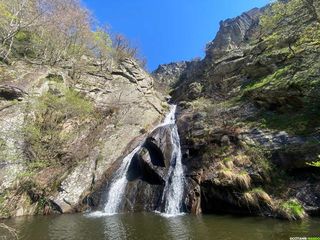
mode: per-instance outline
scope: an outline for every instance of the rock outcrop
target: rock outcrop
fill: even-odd
[[[254,31],[253,28],[257,26],[261,15],[263,10],[256,8],[244,13],[238,17],[220,22],[220,28],[214,40],[207,45],[206,50],[206,57],[209,61],[220,62],[225,61],[227,57],[230,58],[230,56],[225,56],[232,52],[233,58],[241,58],[243,55],[243,49],[241,48],[245,42],[249,39]]]
[[[132,161],[128,171],[127,176],[129,183],[126,189],[126,200],[122,208],[128,211],[151,211],[160,210],[159,208],[161,204],[162,196],[167,178],[168,172],[170,167],[173,147],[172,145],[171,136],[172,126],[168,125],[156,129],[149,134],[144,142],[142,148],[135,156]]]
[[[40,214],[47,214],[51,212],[58,212],[65,213],[82,210],[93,204],[88,196],[96,189],[103,188],[112,169],[116,167],[124,155],[134,147],[142,136],[156,125],[164,112],[161,95],[155,92],[153,88],[153,79],[133,59],[127,59],[112,67],[111,71],[100,71],[98,67],[88,64],[88,68],[75,77],[66,66],[52,67],[28,64],[22,61],[17,62],[11,66],[2,66],[2,78],[0,88],[0,130],[1,134],[0,145],[0,217]],[[66,98],[68,102],[62,104],[59,110],[55,105]],[[60,111],[65,112],[62,118],[56,116]],[[54,132],[54,140],[46,129]],[[50,149],[42,149],[48,142]],[[46,100],[49,96],[49,103],[48,107]],[[43,108],[47,113],[42,115]],[[46,120],[46,114],[51,116]]]
[[[159,84],[169,87],[173,86],[179,81],[180,77],[186,69],[188,63],[184,61],[180,62],[161,65],[152,73],[156,80],[156,83]]]

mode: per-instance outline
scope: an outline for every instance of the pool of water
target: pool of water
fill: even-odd
[[[228,216],[206,215],[200,216],[186,215],[173,218],[167,218],[157,214],[147,213],[136,213],[132,214],[123,214],[111,216],[91,217],[79,214],[55,216],[23,217],[4,221],[4,223],[18,230],[20,239],[27,240],[104,240],[108,239],[118,240],[132,239],[143,240],[158,239],[156,240],[179,239],[235,239],[246,240],[251,239],[255,240],[264,239],[284,239],[288,240],[290,237],[315,236],[320,236],[320,219],[311,219],[299,222],[293,222],[255,217],[240,217]],[[0,229],[0,240],[12,239],[6,231]]]

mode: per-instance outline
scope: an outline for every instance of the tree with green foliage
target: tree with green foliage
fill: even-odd
[[[98,58],[98,64],[103,71],[104,67],[108,64],[108,60],[111,58],[112,54],[112,41],[109,34],[108,34],[106,30],[102,28],[98,28],[97,30],[92,32],[93,37],[92,44],[93,45],[92,50],[94,56]]]

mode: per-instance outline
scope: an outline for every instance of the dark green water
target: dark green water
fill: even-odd
[[[91,218],[81,215],[67,215],[48,217],[34,217],[18,218],[6,221],[5,223],[19,230],[21,239],[26,240],[89,240],[116,239],[123,240],[128,239],[147,240],[158,239],[156,240],[179,239],[225,239],[256,240],[263,239],[287,239],[298,236],[320,236],[320,219],[311,219],[301,222],[290,222],[271,219],[248,217],[218,216],[214,215],[198,216],[186,215],[175,218],[165,218],[156,214],[147,213],[143,214],[127,214],[112,216],[95,218]],[[0,240],[5,240],[10,239],[1,229],[0,232]]]

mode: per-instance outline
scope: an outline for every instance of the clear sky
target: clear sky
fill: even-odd
[[[147,66],[149,70],[154,70],[159,64],[168,63],[181,60],[189,60],[195,57],[203,57],[204,53],[205,45],[214,38],[218,30],[220,21],[229,18],[235,17],[243,12],[255,7],[261,7],[267,4],[271,0],[82,0],[85,6],[89,8],[98,19],[100,23],[107,24],[111,27],[111,32],[120,33],[127,37],[132,43],[140,49],[140,54],[147,59]]]

